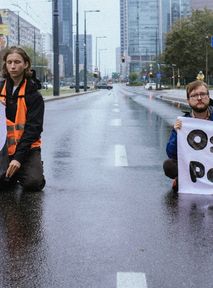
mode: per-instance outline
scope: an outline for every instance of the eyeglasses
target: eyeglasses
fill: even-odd
[[[200,96],[201,99],[207,98],[205,97],[209,95],[209,93],[207,92],[201,92],[199,93],[190,95],[189,98],[197,100]]]

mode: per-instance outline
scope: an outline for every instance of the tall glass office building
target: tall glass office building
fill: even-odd
[[[59,18],[59,53],[63,56],[64,68],[64,72],[65,78],[69,78],[73,76],[73,35],[72,26],[73,28],[72,21],[72,0],[59,0],[58,2]]]
[[[129,0],[128,3],[128,53],[131,58],[130,71],[141,71],[141,66],[144,61],[151,61],[156,55],[157,45],[157,41],[159,33],[159,6],[157,0]]]
[[[166,33],[170,30],[174,22],[191,14],[191,0],[120,0],[120,8],[121,14],[120,18],[121,28],[121,58],[126,49],[130,60],[130,71],[140,72],[144,64],[150,62],[155,61],[156,57],[164,50],[165,37]]]
[[[209,9],[213,9],[213,1],[211,0],[191,0],[192,9],[202,9],[206,8]]]

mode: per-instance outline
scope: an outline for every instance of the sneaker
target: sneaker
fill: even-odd
[[[172,187],[173,192],[178,192],[178,178],[176,178],[173,180]]]

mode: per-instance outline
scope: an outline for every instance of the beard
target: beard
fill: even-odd
[[[195,112],[200,113],[204,112],[208,110],[208,106],[200,108],[198,107],[191,107]]]
[[[201,107],[197,107],[197,105],[190,105],[190,106],[195,112],[200,113],[207,111],[209,106],[209,102],[208,104],[203,103],[203,106]]]

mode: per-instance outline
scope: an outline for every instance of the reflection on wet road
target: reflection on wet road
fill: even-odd
[[[210,288],[213,280],[211,269],[213,262],[212,252],[213,228],[213,199],[209,196],[205,197],[189,195],[175,195],[170,192],[171,182],[163,176],[162,163],[166,156],[165,147],[170,129],[170,122],[180,111],[158,101],[147,91],[116,86],[110,91],[101,91],[87,95],[46,103],[46,110],[42,152],[47,183],[45,190],[41,193],[22,193],[20,189],[0,193],[0,255],[1,259],[0,276],[2,287],[75,288],[160,288],[190,288]]]

